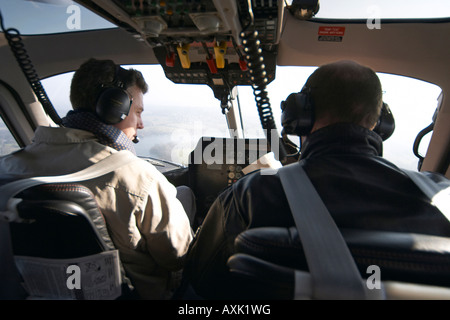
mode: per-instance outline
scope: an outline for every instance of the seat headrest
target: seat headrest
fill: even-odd
[[[23,191],[16,196],[23,200],[16,206],[20,217],[30,223],[10,223],[13,248],[16,255],[37,256],[48,258],[71,258],[75,256],[83,256],[98,253],[104,250],[111,250],[115,248],[109,236],[104,218],[90,189],[82,185],[74,183],[56,183],[36,186]],[[78,236],[83,233],[83,237]]]
[[[400,281],[450,287],[450,238],[420,234],[346,229],[341,231],[344,238],[353,256],[363,278],[367,278],[367,268],[371,265],[376,265],[380,267],[382,279],[387,280]],[[239,234],[235,241],[235,248],[237,253],[247,254],[277,265],[300,270],[308,270],[307,263],[304,256],[301,242],[296,227],[286,228],[269,227],[251,229]]]

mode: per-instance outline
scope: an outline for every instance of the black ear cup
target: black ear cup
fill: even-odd
[[[372,130],[375,132],[381,137],[383,141],[388,139],[393,133],[395,129],[395,121],[392,113],[388,105],[388,104],[383,102],[383,103],[379,119],[374,129]]]
[[[107,124],[116,124],[125,119],[129,112],[131,105],[131,100],[127,92],[123,89],[119,87],[105,87],[101,91],[97,100],[96,109],[96,113],[103,122]]]
[[[314,107],[309,90],[303,90],[299,93],[293,93],[288,96],[286,100],[281,102],[282,115],[281,116],[281,122],[285,133],[293,135],[302,136],[308,135],[311,131],[314,124]]]
[[[299,136],[305,136],[310,133],[314,124],[314,105],[309,88],[305,88],[299,93],[293,93],[288,96],[286,100],[281,102],[282,115],[281,116],[281,122],[283,127],[284,133]],[[389,106],[384,101],[383,103],[379,119],[373,131],[377,133],[381,137],[383,141],[388,139],[393,133],[395,129],[395,120]]]
[[[119,66],[121,65],[116,65],[113,82],[106,85],[102,85],[99,91],[95,110],[98,117],[106,124],[117,124],[127,117],[129,113],[132,101],[125,89],[124,83],[120,79],[120,71],[126,71]]]

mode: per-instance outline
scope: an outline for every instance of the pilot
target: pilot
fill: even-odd
[[[301,164],[339,228],[348,228],[420,233],[432,235],[450,236],[450,222],[430,202],[409,178],[392,163],[382,157],[382,139],[373,129],[379,117],[382,106],[382,86],[376,74],[372,69],[352,61],[338,61],[319,67],[308,79],[302,91],[305,95],[313,114],[308,129],[302,133],[304,141],[300,158]],[[268,174],[261,171],[248,174],[219,195],[207,214],[200,231],[193,241],[184,270],[184,280],[199,296],[209,299],[227,299],[236,297],[236,289],[227,268],[227,260],[234,252],[234,241],[238,234],[248,229],[262,227],[291,227],[295,225],[278,173]],[[436,179],[446,179],[436,175]]]
[[[186,201],[184,209],[180,193],[183,193],[182,199],[191,200],[187,189],[178,190],[150,163],[142,159],[138,160],[115,170],[113,175],[109,174],[83,183],[93,192],[106,222],[110,236],[119,252],[121,261],[139,297],[143,299],[169,299],[178,285],[185,256],[192,238],[192,231],[186,211],[193,211],[193,202]],[[133,69],[124,69],[109,60],[89,59],[74,74],[71,85],[70,98],[73,108],[63,120],[64,127],[38,127],[32,144],[17,152],[0,158],[0,174],[16,175],[22,177],[60,175],[79,171],[121,150],[127,150],[135,155],[132,141],[136,139],[138,130],[144,128],[141,115],[144,110],[143,95],[148,91],[148,86],[140,72]]]

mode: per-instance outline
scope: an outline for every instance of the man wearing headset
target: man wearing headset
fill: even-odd
[[[63,120],[63,128],[40,127],[36,130],[34,139],[32,144],[17,152],[0,159],[0,174],[16,175],[22,177],[60,175],[79,171],[121,150],[127,150],[135,154],[132,141],[136,139],[138,130],[144,127],[141,116],[144,110],[143,95],[147,92],[148,87],[141,73],[134,69],[127,70],[115,65],[112,61],[90,59],[76,71],[72,80],[70,97],[73,109]],[[136,290],[139,297],[143,299],[169,299],[179,284],[179,275],[174,273],[183,267],[184,258],[192,238],[192,231],[188,218],[182,204],[177,198],[177,189],[152,165],[146,161],[139,159],[117,169],[112,173],[83,183],[93,192],[107,225],[109,234],[119,252],[121,261],[127,274]]]
[[[349,228],[421,233],[435,235],[450,236],[450,224],[408,177],[393,164],[382,158],[382,138],[372,130],[380,117],[382,105],[382,93],[381,84],[375,72],[369,68],[350,61],[340,61],[319,67],[308,79],[301,93],[291,95],[282,105],[283,111],[282,120],[285,130],[303,137],[300,163],[339,228]],[[238,234],[248,229],[263,227],[291,227],[295,225],[278,173],[268,174],[254,172],[239,180],[220,195],[213,204],[191,246],[184,271],[184,278],[202,298],[236,298],[239,293],[226,265],[228,259],[234,252],[234,241]]]

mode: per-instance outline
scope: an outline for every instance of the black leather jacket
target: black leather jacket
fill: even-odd
[[[337,124],[320,129],[309,136],[303,148],[301,159],[302,165],[335,221],[339,228],[350,228],[419,233],[434,235],[450,236],[450,223],[429,201],[409,178],[393,164],[382,158],[382,140],[377,134],[359,126],[347,124]],[[240,180],[222,193],[212,206],[205,219],[200,231],[192,243],[185,268],[185,278],[191,283],[197,294],[205,298],[232,298],[233,287],[228,276],[226,261],[234,252],[234,240],[238,234],[247,229],[267,226],[284,227],[295,226],[278,174],[264,175],[259,172],[255,172]],[[435,179],[447,179],[436,175]]]

